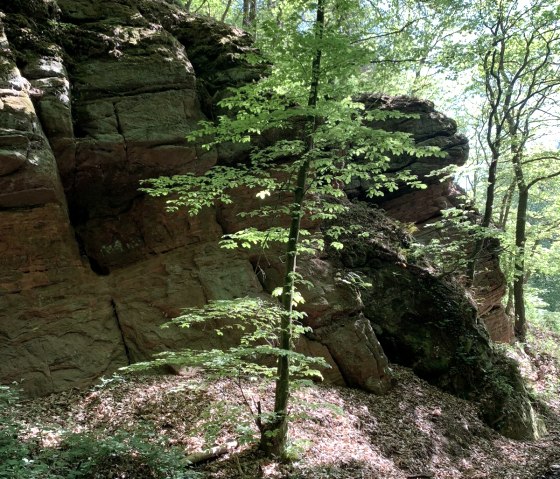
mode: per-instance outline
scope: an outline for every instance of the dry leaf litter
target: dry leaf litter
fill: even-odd
[[[553,357],[545,353],[510,349],[541,402],[540,410],[548,429],[548,436],[534,442],[508,440],[484,425],[479,418],[476,405],[449,395],[428,384],[403,367],[393,366],[397,382],[390,394],[379,397],[359,390],[318,385],[295,392],[291,413],[296,417],[289,428],[297,459],[288,464],[272,461],[261,456],[254,445],[242,443],[228,454],[196,466],[208,479],[375,479],[457,479],[534,479],[560,477],[560,407],[558,380],[560,372]],[[272,397],[272,387],[263,388],[252,382],[242,383],[244,395],[235,381],[204,381],[199,374],[191,377],[178,376],[145,375],[130,377],[87,392],[73,390],[17,404],[17,414],[24,423],[27,437],[40,442],[43,447],[56,447],[63,431],[92,432],[110,436],[118,430],[133,431],[141,424],[169,444],[184,448],[186,454],[202,450],[210,444],[202,432],[205,421],[212,420],[218,425],[210,445],[223,444],[237,438],[236,427],[245,421],[250,424],[249,404],[254,408],[256,401]],[[143,479],[130,470],[130,478]]]

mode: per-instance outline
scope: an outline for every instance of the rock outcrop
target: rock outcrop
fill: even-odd
[[[421,242],[428,242],[431,238],[443,235],[439,229],[430,226],[441,218],[442,211],[449,208],[469,208],[464,201],[464,192],[445,175],[443,181],[440,176],[431,173],[453,165],[462,166],[467,159],[469,150],[467,138],[458,132],[456,122],[435,110],[432,102],[408,97],[392,97],[376,95],[363,95],[360,99],[368,109],[375,108],[412,114],[416,118],[404,119],[391,119],[373,124],[372,127],[381,127],[388,131],[396,131],[408,133],[413,137],[418,145],[437,146],[447,154],[446,159],[427,157],[418,159],[406,157],[394,159],[391,170],[396,171],[407,169],[423,181],[427,189],[412,189],[405,186],[394,192],[372,201],[385,210],[389,216],[405,224],[413,224],[416,230],[415,237]],[[484,323],[492,340],[497,342],[510,343],[514,340],[513,321],[507,315],[502,304],[502,299],[506,291],[506,280],[500,268],[498,254],[499,244],[493,243],[486,246],[485,253],[479,259],[472,289],[477,306],[479,319]],[[353,184],[348,192],[350,196],[366,199],[364,193],[368,185]],[[443,236],[454,236],[448,231],[444,231]],[[472,212],[472,221],[476,220],[476,213]]]
[[[207,301],[265,294],[271,290],[277,264],[268,266],[266,280],[256,274],[252,256],[219,248],[221,234],[232,230],[232,210],[209,210],[193,219],[185,213],[166,215],[162,203],[139,192],[139,180],[156,176],[205,171],[219,162],[226,163],[244,153],[227,145],[208,151],[186,142],[185,137],[201,119],[211,117],[226,87],[249,81],[260,73],[244,63],[240,55],[252,48],[250,40],[243,32],[208,19],[192,16],[160,0],[0,0],[0,253],[0,381],[19,381],[28,393],[37,395],[92,383],[96,378],[164,349],[225,346],[229,341],[200,328],[185,333],[159,327],[185,307],[204,305]],[[390,371],[382,346],[390,352],[389,358],[410,365],[426,377],[456,393],[472,397],[482,389],[452,386],[462,373],[443,370],[463,363],[455,359],[464,344],[455,336],[439,354],[431,342],[450,333],[445,328],[456,322],[477,340],[473,352],[486,357],[472,369],[472,377],[486,384],[480,376],[484,366],[498,364],[482,328],[476,326],[476,309],[458,292],[452,294],[424,269],[410,266],[382,241],[348,249],[349,258],[308,258],[303,267],[315,280],[315,288],[307,293],[306,311],[315,335],[303,339],[299,349],[322,356],[334,367],[327,376],[330,381],[384,393],[390,386]],[[441,146],[449,153],[444,163],[460,162],[465,159],[466,144],[451,120],[439,114],[426,102],[363,97],[372,106],[417,111],[421,119],[401,121],[393,128],[412,132],[418,140]],[[383,207],[400,220],[423,224],[452,202],[451,186],[433,182],[425,192],[406,191],[385,200]],[[499,393],[488,386],[488,422],[508,434],[510,401],[495,406]],[[353,267],[376,279],[372,292],[361,296],[340,277]],[[422,175],[443,163],[429,157],[421,162],[395,159],[395,169],[407,167]],[[507,377],[522,405],[514,411],[529,417],[530,407],[513,371]],[[422,337],[430,336],[429,346],[408,342],[407,324]],[[392,288],[410,301],[383,303]],[[403,205],[412,198],[414,204],[427,203],[422,213]],[[519,437],[533,434],[530,420],[523,424]],[[384,237],[399,242],[402,235],[396,230]],[[391,285],[388,278],[404,274],[405,280]],[[373,314],[381,303],[387,315]]]
[[[160,329],[160,325],[180,313],[181,308],[204,305],[208,301],[262,294],[263,288],[248,257],[240,252],[227,252],[219,247],[225,215],[211,210],[193,219],[185,213],[167,215],[161,202],[139,193],[139,180],[168,173],[203,172],[232,155],[227,149],[207,151],[187,143],[185,136],[209,113],[226,87],[250,80],[257,73],[237,57],[251,47],[246,34],[208,19],[190,16],[168,4],[152,1],[39,1],[3,3],[1,122],[0,230],[4,266],[0,272],[0,376],[3,382],[18,381],[29,394],[43,394],[71,387],[91,384],[95,379],[133,361],[145,359],[158,350],[185,347],[221,347],[229,342],[202,329],[183,332]],[[303,351],[324,356],[333,368],[324,372],[327,379],[340,385],[346,383],[326,345],[303,338],[298,347]],[[388,361],[379,349],[380,364],[373,363],[377,381],[382,377]],[[351,384],[374,384],[366,371]]]
[[[375,286],[361,291],[364,316],[370,321],[383,349],[391,361],[410,367],[421,377],[449,392],[464,398],[482,401],[484,418],[488,424],[510,437],[529,440],[539,434],[539,426],[515,364],[494,351],[485,327],[477,318],[476,304],[465,294],[463,287],[453,279],[442,280],[421,266],[406,260],[407,239],[400,228],[377,209],[364,203],[358,204],[336,221],[343,225],[360,224],[368,234],[367,238],[349,236],[344,239],[345,249],[331,255],[331,262],[342,270],[356,273]]]

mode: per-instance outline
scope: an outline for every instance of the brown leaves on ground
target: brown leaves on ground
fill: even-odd
[[[552,403],[544,408],[549,435],[540,441],[524,442],[505,439],[481,423],[475,405],[446,394],[422,381],[406,368],[394,367],[398,384],[387,396],[377,396],[358,390],[325,386],[309,387],[295,392],[292,409],[294,418],[290,431],[294,461],[288,465],[263,458],[249,443],[230,453],[196,468],[210,479],[260,478],[325,479],[460,478],[533,479],[560,456],[560,445],[555,442],[559,435],[560,423],[556,390],[549,394]],[[264,389],[252,383],[243,383],[245,399],[235,383],[222,381],[206,382],[201,377],[163,376],[137,376],[114,382],[106,387],[86,392],[70,391],[19,404],[17,414],[26,426],[27,435],[41,442],[43,447],[55,446],[63,431],[94,431],[109,436],[119,430],[132,431],[141,426],[150,430],[169,444],[182,447],[187,454],[237,438],[240,433],[239,426],[252,424],[246,403],[254,405],[261,397],[272,398],[272,388]],[[524,363],[527,374],[539,388],[545,387],[538,382],[541,368],[552,368],[552,362],[542,355],[534,362],[527,357]]]

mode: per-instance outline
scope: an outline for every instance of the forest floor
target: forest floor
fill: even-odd
[[[554,471],[560,468],[560,369],[556,353],[560,338],[545,336],[537,331],[533,335],[548,352],[529,346],[526,352],[512,347],[507,350],[520,361],[521,368],[538,399],[540,413],[546,423],[548,434],[538,441],[516,441],[506,439],[484,425],[479,418],[476,405],[449,395],[419,379],[408,369],[395,366],[396,386],[388,395],[377,396],[353,389],[317,385],[296,391],[293,409],[296,417],[290,428],[292,463],[280,463],[263,458],[252,444],[241,442],[228,453],[188,469],[186,476],[168,476],[146,475],[138,461],[131,461],[125,471],[116,459],[92,477],[108,478],[197,477],[212,479],[294,478],[327,479],[458,478],[533,479],[556,476]],[[139,431],[188,453],[203,450],[207,444],[223,444],[239,438],[240,433],[251,437],[250,417],[244,402],[251,403],[258,396],[270,396],[271,389],[263,390],[253,383],[237,384],[233,381],[203,381],[199,374],[188,376],[139,376],[113,380],[103,387],[84,392],[70,391],[34,400],[19,402],[12,406],[25,440],[34,442],[41,448],[58,448],[63,433],[91,433],[98,437],[131,437]]]

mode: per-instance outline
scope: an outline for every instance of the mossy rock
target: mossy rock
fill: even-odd
[[[343,239],[344,249],[331,255],[340,267],[360,273],[372,286],[361,292],[365,315],[371,322],[374,330],[389,360],[411,368],[422,378],[457,396],[479,402],[481,409],[481,415],[487,424],[507,437],[518,439],[535,439],[543,432],[532,406],[529,396],[516,365],[493,346],[483,325],[478,322],[476,308],[466,294],[462,286],[450,279],[439,278],[425,266],[406,262],[407,235],[397,224],[386,217],[382,211],[362,203],[354,203],[336,223],[346,226],[360,224],[369,237],[349,236]]]

